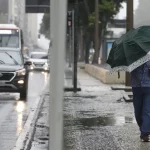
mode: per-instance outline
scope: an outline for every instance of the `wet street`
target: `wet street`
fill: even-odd
[[[117,90],[115,91],[111,89],[111,85],[103,84],[103,83],[87,74],[84,70],[80,69],[78,71],[78,86],[82,88],[81,92],[74,93],[72,92],[65,92],[64,95],[64,143],[64,150],[150,150],[150,143],[145,143],[141,142],[139,137],[140,133],[134,117],[133,105],[132,102],[125,102],[122,91]],[[44,102],[41,108],[39,117],[36,126],[34,137],[31,145],[31,150],[48,150],[48,142],[49,112],[48,108],[49,100],[49,96],[46,94],[43,100]],[[65,76],[65,86],[71,86],[71,75],[69,71]]]
[[[132,102],[128,102],[128,103],[124,101],[122,91],[113,91],[110,85],[104,84],[90,76],[80,69],[78,78],[82,91],[77,93],[67,92],[65,93],[64,102],[64,141],[65,150],[150,150],[150,143],[145,143],[141,142],[139,137],[140,133],[134,117],[134,112]]]
[[[37,100],[40,96],[43,90],[47,83],[48,75],[48,73],[40,72],[41,71],[37,72],[30,72],[29,76],[29,80],[28,95],[26,101],[20,100],[19,99],[19,94],[13,93],[15,94],[5,93],[1,93],[0,96],[0,150],[9,150],[13,148],[18,138],[18,137],[22,130],[30,112],[37,104]]]

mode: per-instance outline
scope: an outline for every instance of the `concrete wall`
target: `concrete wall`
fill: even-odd
[[[8,23],[8,14],[0,13],[0,24],[4,24]]]
[[[92,76],[98,79],[104,83],[107,84],[124,84],[125,82],[125,72],[120,72],[120,78],[118,78],[118,72],[116,72],[112,74],[110,74],[109,70],[107,70],[103,68],[98,67],[93,65],[87,64],[85,64],[85,71],[87,72]]]
[[[4,13],[5,14],[9,13],[8,12],[8,0],[0,0],[0,12]]]
[[[8,23],[8,0],[0,0],[0,23],[3,24]]]
[[[28,28],[30,35],[31,38],[33,43],[31,44],[37,45],[38,39],[38,24],[37,26],[38,21],[37,18],[38,20],[37,15],[38,14],[34,14],[30,13],[32,14],[28,14]]]
[[[29,49],[32,49],[32,46],[37,44],[38,37],[37,32],[38,28],[37,30],[37,14],[26,14],[25,11],[25,0],[9,0],[9,22],[14,23],[22,29],[23,31],[25,46],[29,47]]]

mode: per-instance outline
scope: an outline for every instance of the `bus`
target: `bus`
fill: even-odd
[[[0,24],[0,49],[7,48],[14,48],[19,50],[23,50],[23,34],[21,29],[15,25],[13,24]]]

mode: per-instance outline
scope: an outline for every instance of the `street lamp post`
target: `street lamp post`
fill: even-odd
[[[127,32],[131,29],[133,28],[133,0],[127,0],[127,17],[126,21],[127,19],[126,24],[126,30]],[[126,74],[126,79],[125,77],[126,81],[125,84],[126,86],[130,86],[130,75],[127,71]]]

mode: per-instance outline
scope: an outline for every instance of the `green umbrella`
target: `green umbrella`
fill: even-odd
[[[133,29],[128,32],[114,42],[110,51],[107,63],[108,64],[110,65],[111,71],[119,71],[123,70],[129,72],[133,71],[136,68],[143,64],[149,60],[150,60],[150,26],[143,26],[136,29]]]

